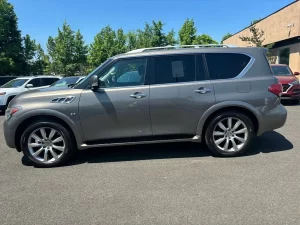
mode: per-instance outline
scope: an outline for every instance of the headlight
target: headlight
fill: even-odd
[[[5,92],[1,92],[0,95],[1,97],[1,95],[5,95],[7,93]]]
[[[14,107],[8,108],[5,113],[5,119],[8,120],[13,116],[11,115],[13,115],[22,109],[20,106],[16,106]]]
[[[291,85],[295,85],[299,84],[299,80],[297,80],[295,81],[290,83]]]

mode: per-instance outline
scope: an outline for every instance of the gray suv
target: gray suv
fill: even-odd
[[[280,103],[280,97],[282,93],[282,87],[273,75],[266,57],[264,48],[246,48],[230,47],[223,45],[215,46],[170,46],[158,48],[140,49],[110,58],[74,87],[65,89],[51,88],[31,91],[20,94],[12,100],[6,113],[6,118],[4,124],[4,134],[8,146],[24,153],[36,166],[45,167],[57,166],[66,163],[76,151],[94,147],[187,141],[196,142],[205,142],[214,155],[221,156],[236,156],[245,152],[249,147],[254,136],[263,134],[264,132],[282,127],[286,123],[287,111]]]

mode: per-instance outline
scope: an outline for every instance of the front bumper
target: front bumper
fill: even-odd
[[[284,92],[283,93],[281,97],[282,100],[296,100],[300,99],[300,86],[299,84],[295,85],[290,85],[289,83],[289,87],[287,86],[285,87],[288,87],[286,91]]]
[[[16,148],[15,139],[15,135],[16,127],[14,118],[13,117],[8,120],[9,121],[5,120],[3,124],[4,137],[7,145],[11,148]]]

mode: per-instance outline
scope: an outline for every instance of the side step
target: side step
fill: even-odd
[[[131,145],[150,144],[163,143],[182,142],[201,142],[201,140],[200,136],[197,135],[189,138],[168,139],[144,140],[129,141],[120,142],[103,142],[105,141],[99,142],[93,142],[85,143],[80,146],[80,150],[86,149],[89,148],[99,147],[118,146]]]

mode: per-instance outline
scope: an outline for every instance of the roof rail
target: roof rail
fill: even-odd
[[[228,48],[231,47],[237,47],[232,45],[218,44],[207,44],[205,45],[182,45],[170,46],[157,47],[145,48],[137,49],[130,51],[124,54],[128,54],[137,53],[149,51],[162,50],[182,49],[191,48],[201,48],[218,47]]]

